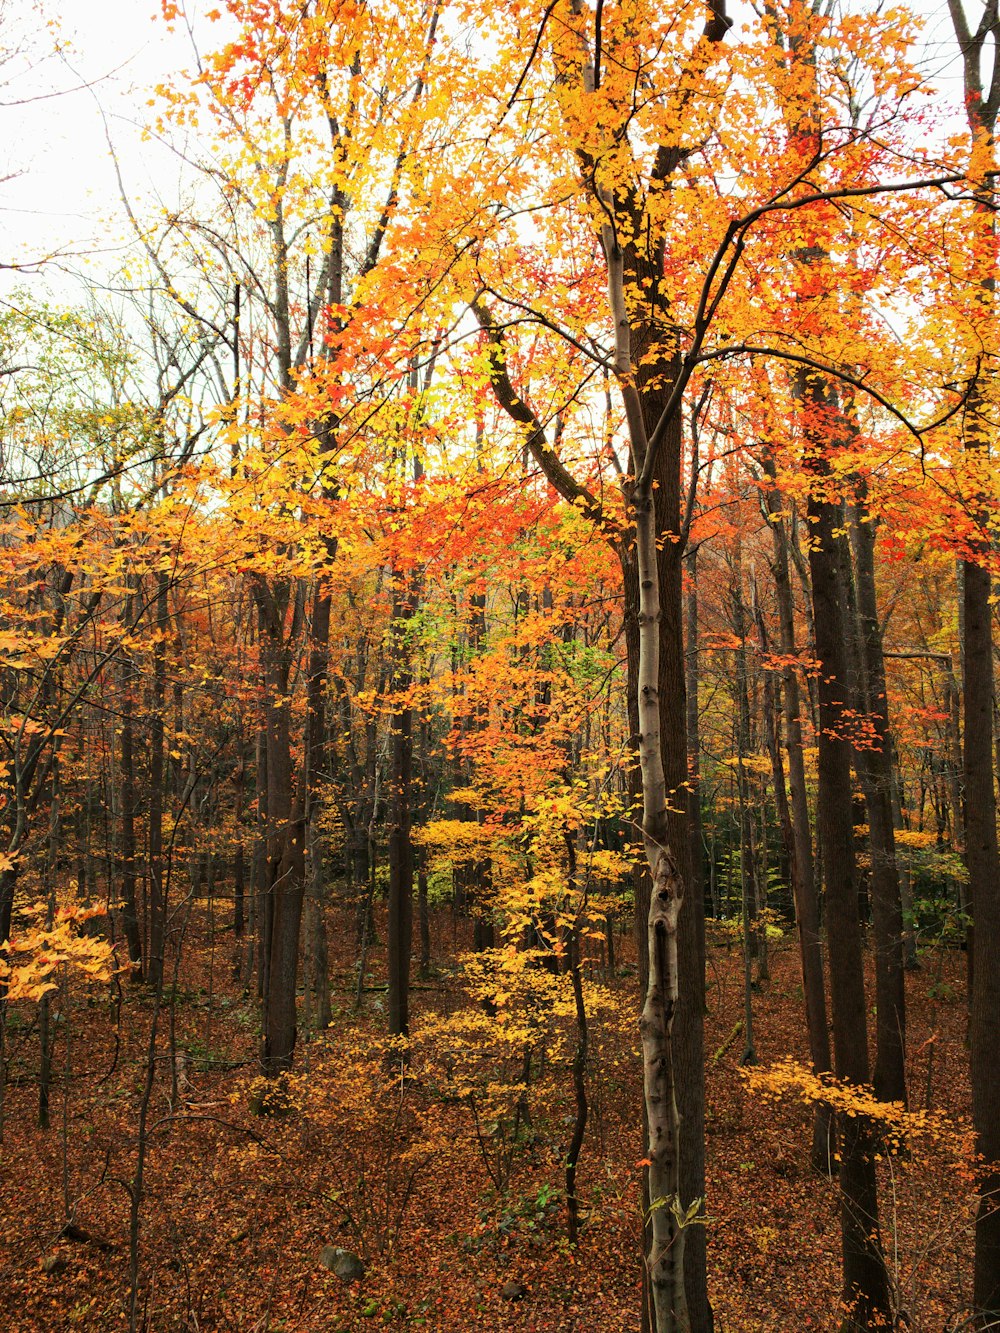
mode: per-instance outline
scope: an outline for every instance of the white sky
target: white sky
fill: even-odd
[[[0,173],[18,173],[0,184],[0,264],[23,263],[62,249],[66,258],[45,268],[44,278],[0,271],[0,294],[20,284],[71,301],[75,270],[97,275],[112,268],[126,233],[101,113],[103,108],[131,194],[140,197],[159,190],[167,201],[176,198],[181,171],[179,161],[154,143],[142,143],[136,125],[150,114],[147,103],[155,86],[191,64],[191,46],[184,30],[171,34],[158,18],[158,0],[58,0],[59,26],[73,48],[66,61],[21,57],[0,68],[0,144]],[[958,57],[945,0],[916,0],[930,17],[922,45],[929,70],[958,110]],[[31,0],[0,0],[0,44],[10,46],[19,33],[39,54],[52,46]],[[218,26],[204,23],[200,35],[203,46],[213,46],[221,37]],[[978,18],[981,0],[966,0],[967,9]],[[75,89],[59,97],[48,96],[56,89]],[[40,0],[55,11],[57,0]],[[44,100],[24,100],[41,93]]]
[[[59,30],[70,46],[64,57],[39,58],[52,44],[26,0],[0,0],[0,44],[10,45],[12,34],[24,36],[24,53],[0,69],[1,170],[9,178],[0,183],[0,263],[22,264],[60,249],[66,258],[53,267],[46,265],[46,285],[57,292],[72,281],[63,269],[107,271],[126,233],[107,136],[112,137],[130,194],[147,196],[158,187],[167,199],[176,197],[179,161],[154,143],[142,141],[139,126],[152,113],[147,105],[155,87],[191,64],[189,39],[183,30],[171,35],[158,17],[158,0],[59,0]],[[22,274],[0,273],[0,290],[39,282]]]

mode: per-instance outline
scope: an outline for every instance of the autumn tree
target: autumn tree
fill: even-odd
[[[183,92],[168,92],[162,127],[196,118],[221,155],[223,170],[209,169],[229,221],[221,231],[193,217],[176,219],[175,245],[144,244],[150,261],[184,310],[204,328],[227,323],[234,368],[223,379],[235,469],[252,467],[246,422],[259,410],[265,425],[261,464],[265,469],[291,445],[309,460],[324,565],[336,560],[333,514],[344,483],[343,451],[373,437],[365,419],[400,380],[396,369],[415,354],[409,336],[392,349],[406,316],[407,276],[394,260],[384,292],[378,286],[393,234],[414,224],[400,219],[400,199],[430,197],[427,173],[435,133],[423,121],[426,82],[452,69],[450,49],[436,38],[440,6],[413,5],[409,11],[380,15],[364,6],[345,10],[334,4],[291,15],[278,3],[261,8],[236,2],[226,8],[240,35],[203,59],[202,74]],[[320,795],[315,776],[325,763],[329,598],[325,573],[318,577],[308,618],[310,642],[306,768],[296,772],[291,716],[291,673],[307,618],[306,567],[294,568],[299,542],[294,537],[281,551],[285,567],[279,574],[261,567],[251,573],[262,650],[266,787],[259,785],[259,804],[266,807],[268,846],[263,897],[265,1025],[263,1065],[273,1072],[289,1067],[294,1047],[298,938],[303,899],[304,841]],[[179,274],[203,245],[213,256],[206,283],[190,298],[182,293]],[[226,316],[232,291],[240,293],[240,323]],[[291,495],[276,506],[290,516],[298,507]],[[371,319],[380,321],[381,337],[371,338]],[[181,11],[170,5],[165,16],[174,21]]]

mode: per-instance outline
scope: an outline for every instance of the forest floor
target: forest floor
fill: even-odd
[[[233,939],[198,907],[172,1014],[176,1062],[169,1059],[170,1009],[159,1014],[159,1057],[146,1126],[145,1185],[138,1212],[139,1327],[164,1333],[344,1333],[375,1328],[620,1333],[638,1329],[640,1250],[640,1069],[634,1020],[635,974],[624,939],[610,988],[620,1001],[619,1017],[593,1020],[588,1085],[590,1119],[578,1170],[583,1226],[577,1247],[567,1244],[562,1165],[573,1118],[573,1091],[566,1053],[552,1055],[531,1088],[531,1130],[512,1141],[509,1121],[473,1117],[468,1092],[416,1062],[405,1076],[386,1051],[376,949],[364,1009],[353,1014],[353,921],[337,912],[330,919],[335,1011],[331,1029],[301,1044],[283,1104],[262,1115],[255,1061],[258,1012],[231,974]],[[10,1009],[0,1177],[0,1327],[8,1333],[129,1328],[130,1216],[153,1001],[144,987],[122,983],[120,1006],[109,1005],[106,990],[77,986],[58,998],[50,1129],[37,1125],[37,1027],[32,1009]],[[809,1168],[810,1110],[790,1096],[774,1104],[749,1091],[741,1072],[742,961],[738,949],[710,945],[707,1026],[707,1243],[717,1332],[836,1329],[840,1235],[836,1186]],[[881,1164],[882,1234],[906,1327],[915,1333],[958,1329],[970,1292],[972,1200],[956,1134],[937,1129]],[[908,976],[910,1106],[944,1113],[960,1127],[968,1105],[963,954],[939,950]],[[803,1010],[793,936],[772,949],[772,976],[752,996],[757,1054],[763,1066],[790,1055],[805,1060]],[[451,975],[438,972],[415,994],[415,1026],[469,1008]],[[327,1244],[361,1254],[367,1267],[363,1279],[348,1286],[319,1263]],[[436,957],[467,944],[471,926],[442,912],[431,921]]]

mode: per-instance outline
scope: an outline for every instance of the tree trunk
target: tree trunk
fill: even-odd
[[[272,912],[272,902],[268,880],[268,823],[267,729],[265,724],[258,732],[256,743],[256,772],[257,804],[256,837],[253,868],[256,927],[255,947],[257,962],[257,996],[262,1001],[267,993]]]
[[[703,827],[701,804],[700,773],[699,701],[698,694],[699,672],[698,623],[697,549],[692,549],[686,554],[685,637],[685,672],[689,797],[689,833],[691,870],[690,887],[692,901],[701,904],[703,915],[705,908]]]
[[[976,517],[981,535],[962,565],[963,583],[964,782],[966,861],[969,876],[971,1013],[969,1031],[973,1118],[981,1164],[979,1176],[980,1203],[977,1212],[973,1296],[976,1327],[984,1329],[1000,1326],[1000,1058],[1000,856],[998,852],[993,764],[993,678],[990,568],[985,558],[991,545],[988,527],[991,517],[988,500],[983,496]],[[995,167],[995,123],[1000,110],[995,65],[1000,39],[1000,13],[987,4],[974,33],[970,29],[962,5],[955,0],[949,6],[963,59],[967,115],[972,133],[989,155],[983,166]],[[990,453],[989,426],[982,405],[991,399],[995,369],[986,369],[964,410],[966,452],[983,466]],[[996,242],[995,183],[993,176],[978,183],[977,195],[988,202],[976,212],[982,253],[994,255]],[[991,269],[980,279],[981,298],[995,309],[996,275]],[[993,72],[988,92],[984,87],[982,59],[988,41]]]
[[[389,803],[390,819],[388,838],[389,884],[388,919],[388,1007],[390,1034],[406,1036],[409,1030],[409,1004],[412,931],[413,850],[411,845],[412,711],[407,696],[411,680],[408,663],[408,646],[405,640],[407,624],[413,613],[415,600],[410,590],[397,589],[394,598],[395,654],[394,689],[399,697],[392,718],[391,767]]]
[[[235,841],[233,861],[233,888],[234,908],[233,927],[235,939],[239,942],[243,937],[246,927],[246,880],[245,857],[243,841],[243,824],[246,772],[244,751],[241,734],[239,767],[237,775],[234,805],[234,835]],[[237,943],[237,956],[239,952],[239,943]]]
[[[906,1103],[905,1046],[906,1029],[902,907],[896,859],[892,802],[894,780],[881,635],[878,620],[875,578],[873,524],[865,505],[866,487],[863,479],[858,479],[858,501],[852,526],[856,576],[857,618],[855,625],[859,670],[859,710],[871,728],[871,744],[856,748],[855,761],[867,805],[872,869],[871,875],[876,987],[876,1058],[874,1076],[875,1094],[882,1100]]]
[[[136,978],[142,975],[142,946],[136,902],[135,777],[134,773],[133,690],[134,673],[133,664],[128,654],[122,654],[120,677],[121,684],[120,796],[123,926],[129,957],[131,971]]]
[[[304,794],[293,797],[287,650],[284,641],[283,589],[276,595],[259,585],[255,589],[261,611],[261,646],[264,666],[268,829],[267,902],[270,930],[266,943],[267,963],[261,1067],[266,1074],[273,1075],[291,1068],[296,1040],[296,1000],[299,942],[304,886]]]
[[[156,988],[162,984],[164,969],[166,911],[163,854],[163,819],[165,775],[164,752],[166,673],[166,636],[169,623],[168,602],[168,574],[159,570],[156,575],[156,637],[154,642],[152,704],[150,726],[150,789],[148,843],[149,877],[149,915],[147,980]]]
[[[320,576],[315,585],[311,622],[305,749],[305,772],[303,782],[305,805],[304,825],[308,841],[308,866],[307,929],[309,937],[310,986],[316,999],[316,1022],[321,1031],[331,1023],[329,960],[324,909],[326,892],[317,822],[322,803],[323,782],[328,778],[329,753],[326,718],[326,702],[329,662],[331,596]],[[332,563],[337,553],[336,540],[328,535],[324,542],[328,562]],[[332,488],[326,487],[326,493],[332,497]]]
[[[580,944],[580,927],[586,907],[586,889],[576,921],[567,933],[567,960],[574,1000],[577,1039],[572,1062],[575,1109],[574,1127],[566,1156],[565,1173],[568,1226],[568,1240],[571,1245],[577,1244],[579,1228],[579,1202],[576,1185],[578,1163],[587,1127],[589,1111],[586,1083],[589,1035],[583,984]],[[576,898],[578,890],[575,834],[567,829],[565,836],[569,867],[568,888],[571,895]],[[530,1070],[530,1048],[526,1052],[526,1070]]]
[[[779,679],[791,797],[789,804],[780,752],[777,710],[768,704],[769,691],[765,685],[765,715],[773,720],[767,726],[777,813],[788,860],[798,937],[807,1031],[813,1073],[829,1073],[831,1066],[819,918],[819,906],[814,875],[811,835],[805,777],[798,680],[792,660],[797,655],[794,628],[794,613],[781,496],[773,486],[765,493],[774,546],[774,572],[778,606],[782,663]],[[829,1105],[818,1104],[814,1111],[811,1161],[814,1169],[828,1175],[836,1173],[833,1119]],[[768,641],[763,615],[757,614],[762,653],[768,653]],[[773,462],[765,458],[765,471],[774,481]]]
[[[844,1082],[860,1086],[869,1082],[867,1020],[861,935],[853,864],[852,749],[845,727],[849,698],[846,641],[848,626],[840,544],[844,539],[838,503],[829,495],[830,468],[826,453],[840,416],[836,393],[824,378],[809,371],[796,375],[795,398],[805,413],[806,465],[815,480],[810,493],[808,509],[811,536],[809,558],[818,664],[819,750],[818,826],[825,880],[836,1074]],[[880,1236],[872,1127],[861,1117],[841,1117],[841,1221],[845,1318],[844,1333],[891,1325],[891,1304]]]
[[[315,1027],[321,1032],[332,1024],[332,1012],[330,996],[329,955],[324,909],[327,897],[322,862],[322,853],[315,827],[315,811],[307,827],[308,875],[308,890],[306,900],[306,927],[308,938],[308,954],[310,966],[309,986],[315,998]]]
[[[661,627],[660,581],[657,554],[657,519],[651,488],[644,493],[638,486],[634,497],[639,588],[639,654],[638,677],[639,751],[642,782],[644,844],[651,877],[646,939],[647,987],[640,1023],[643,1049],[645,1114],[648,1136],[650,1240],[647,1262],[656,1333],[686,1333],[689,1323],[684,1264],[686,1237],[681,1200],[680,1117],[677,1101],[673,1027],[679,996],[678,924],[685,888],[667,840],[668,784],[664,766],[661,731],[660,667]]]
[[[745,762],[750,749],[750,706],[746,641],[747,629],[742,582],[742,552],[740,539],[737,534],[735,559],[729,591],[730,621],[735,639],[735,676],[736,712],[734,722],[737,765],[736,771],[740,838],[740,863],[741,915],[743,936],[744,992],[744,1046],[742,1061],[744,1065],[756,1062],[753,1028],[752,997],[752,964],[755,956],[760,966],[766,956],[761,946],[757,907],[756,869],[753,854],[750,805],[748,798],[748,781]]]
[[[967,560],[964,571],[965,649],[964,769],[966,816],[966,854],[974,929],[974,958],[970,1034],[973,1115],[978,1150],[983,1159],[978,1184],[981,1197],[976,1220],[974,1293],[977,1327],[992,1328],[1000,1318],[1000,1061],[1000,856],[998,852],[992,744],[993,680],[990,570]]]

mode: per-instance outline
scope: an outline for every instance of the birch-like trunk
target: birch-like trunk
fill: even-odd
[[[659,664],[660,610],[655,511],[651,485],[635,489],[636,544],[639,579],[639,668],[638,691],[640,769],[642,781],[644,845],[652,879],[647,938],[649,977],[640,1022],[643,1052],[645,1110],[648,1135],[650,1245],[647,1257],[655,1333],[686,1333],[689,1324],[684,1278],[684,1233],[680,1200],[679,1157],[680,1118],[676,1100],[672,1028],[679,995],[677,931],[684,886],[674,858],[667,845],[667,795],[660,734]]]

